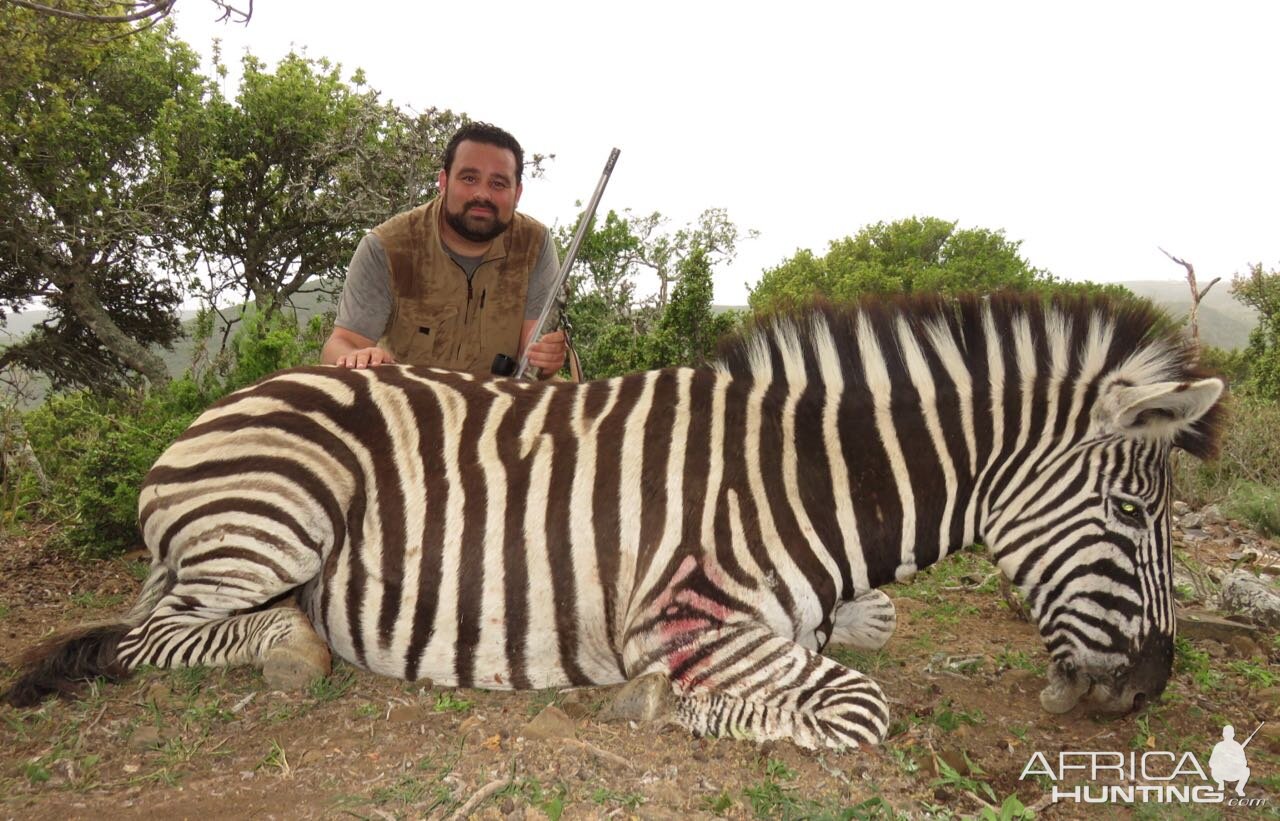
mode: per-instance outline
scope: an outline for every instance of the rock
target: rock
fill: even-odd
[[[1247,616],[1256,622],[1272,628],[1280,628],[1280,592],[1248,571],[1235,570],[1225,576],[1222,583],[1220,606],[1225,612],[1238,613]]]
[[[1260,690],[1256,693],[1256,697],[1264,704],[1270,706],[1273,713],[1280,712],[1280,687],[1271,687]]]
[[[1190,508],[1188,504],[1182,501],[1174,501],[1172,507],[1172,511],[1175,516],[1182,516],[1189,512]]]
[[[390,709],[387,715],[387,720],[392,723],[396,723],[415,722],[424,720],[426,715],[426,710],[422,705],[410,704],[398,704]]]
[[[1261,648],[1250,638],[1246,636],[1233,636],[1228,643],[1228,645],[1233,655],[1238,658],[1249,659],[1263,655]]]
[[[150,725],[144,725],[137,728],[130,737],[128,743],[129,748],[136,751],[144,751],[159,746],[165,740],[157,728]]]
[[[1260,729],[1254,743],[1259,743],[1273,754],[1280,754],[1280,724],[1272,723],[1268,723]]]
[[[1199,610],[1183,610],[1179,609],[1177,613],[1177,633],[1189,639],[1212,639],[1226,643],[1233,637],[1240,635],[1254,637],[1258,634],[1254,627],[1229,620],[1207,611]]]
[[[1219,507],[1217,504],[1210,504],[1201,509],[1200,514],[1206,524],[1222,524],[1225,520]]]
[[[600,719],[605,722],[631,720],[646,723],[665,717],[671,713],[675,702],[675,697],[669,681],[666,676],[659,673],[650,673],[631,680],[621,687],[605,705],[600,714]]]
[[[575,736],[576,726],[573,720],[555,705],[549,705],[540,712],[524,728],[523,735],[528,738],[542,739],[563,738],[571,738]]]
[[[1204,523],[1204,517],[1197,513],[1188,513],[1179,518],[1179,527],[1185,531],[1188,530],[1201,528]]]
[[[580,702],[575,701],[562,704],[561,706],[564,713],[571,718],[575,720],[585,718],[590,714],[590,710],[588,706]]]
[[[168,685],[163,682],[155,682],[149,686],[143,700],[151,703],[155,706],[157,710],[163,711],[168,709],[171,705],[172,699],[172,693]]]
[[[304,752],[298,762],[300,766],[306,767],[321,764],[325,759],[325,754],[322,750],[316,749],[311,749]]]
[[[1217,641],[1210,640],[1205,643],[1203,649],[1210,658],[1217,659],[1225,658],[1227,654],[1227,649],[1223,644]]]

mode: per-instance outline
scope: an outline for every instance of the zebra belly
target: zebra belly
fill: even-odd
[[[430,679],[434,684],[504,690],[619,683],[626,679],[607,639],[603,615],[575,623],[572,637],[562,637],[548,599],[543,607],[532,606],[524,629],[508,638],[513,627],[503,618],[500,595],[482,598],[482,623],[475,642],[464,641],[464,625],[457,617],[456,599],[445,590],[435,603],[437,617],[428,636],[420,636],[396,623],[388,636],[367,628],[378,623],[376,613],[395,588],[374,587],[359,603],[361,611],[353,621],[346,600],[325,596],[323,582],[304,592],[302,604],[316,630],[337,656],[352,664],[378,674],[409,680]]]

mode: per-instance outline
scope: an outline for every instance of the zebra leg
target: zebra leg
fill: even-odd
[[[844,748],[875,744],[884,739],[888,723],[887,702],[879,686],[869,678],[773,632],[758,622],[738,622],[710,629],[682,632],[661,643],[656,651],[641,656],[641,647],[655,647],[655,641],[633,640],[634,665],[627,663],[630,678],[654,671],[668,675],[676,695],[675,720],[697,735],[746,737],[758,740],[789,740],[804,748]]]
[[[266,606],[313,577],[320,569],[320,558],[310,551],[259,543],[231,548],[220,544],[215,550],[182,554],[174,583],[143,621],[119,640],[118,659],[127,671],[147,663],[158,667],[260,665],[269,686],[278,689],[295,689],[331,671],[331,657],[326,643],[318,636],[305,615],[292,604],[276,607]]]
[[[833,615],[833,628],[830,642],[850,646],[862,650],[878,650],[887,643],[896,628],[896,610],[891,599],[880,590],[873,590],[850,601],[838,604]]]

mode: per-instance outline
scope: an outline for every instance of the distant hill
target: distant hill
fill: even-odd
[[[1257,312],[1236,300],[1230,293],[1229,283],[1219,282],[1201,303],[1200,314],[1201,337],[1206,344],[1226,349],[1237,349],[1246,347],[1250,331],[1258,322]],[[1185,318],[1190,306],[1189,288],[1185,281],[1173,280],[1154,281],[1128,281],[1120,283],[1138,295],[1147,297],[1177,318]],[[182,311],[180,317],[187,334],[176,343],[172,351],[158,350],[173,377],[180,376],[191,366],[196,344],[191,337],[196,311]],[[8,314],[0,330],[0,349],[24,336],[48,317],[48,311],[41,309]],[[313,292],[296,294],[292,304],[300,325],[305,325],[315,313],[331,310],[335,305],[321,294]],[[712,311],[718,313],[727,310],[746,310],[746,306],[718,306],[712,306]],[[232,318],[239,315],[238,308],[229,308],[222,312]],[[254,304],[248,303],[245,311],[252,313]]]
[[[1226,349],[1240,349],[1247,345],[1249,333],[1257,325],[1258,316],[1255,310],[1238,301],[1231,295],[1229,281],[1217,283],[1201,303],[1199,314],[1200,335],[1204,344]],[[1128,281],[1120,283],[1139,296],[1147,297],[1177,318],[1185,319],[1191,307],[1190,289],[1185,280],[1155,281]]]
[[[180,377],[191,367],[197,345],[192,337],[197,312],[193,310],[179,311],[179,318],[185,334],[175,342],[173,350],[167,350],[153,345],[153,349],[162,359],[172,377]],[[0,330],[0,349],[22,338],[47,319],[50,313],[44,309],[35,309],[16,313],[8,313]],[[317,293],[297,293],[292,300],[292,309],[296,314],[300,326],[306,325],[314,314],[334,309],[337,304],[329,302],[327,296]],[[223,328],[240,316],[241,306],[223,309],[222,313],[229,321],[220,323],[212,338],[215,348],[220,342]],[[43,400],[45,379],[38,375],[34,379],[33,392],[38,396],[29,406],[39,405]],[[246,317],[253,314],[255,304],[251,302],[243,306]]]

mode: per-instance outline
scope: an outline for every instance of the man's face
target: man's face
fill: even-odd
[[[444,214],[447,225],[464,239],[471,242],[488,242],[503,233],[511,222],[523,188],[516,181],[516,163],[514,155],[510,150],[487,144],[464,140],[457,147],[452,168],[440,170],[438,182],[444,197]]]

